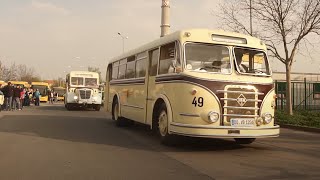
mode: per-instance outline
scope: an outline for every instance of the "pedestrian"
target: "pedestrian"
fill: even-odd
[[[25,88],[21,88],[20,95],[20,106],[22,110],[25,103],[24,100],[25,100],[25,96],[26,90]]]
[[[37,90],[34,92],[35,104],[35,106],[40,106],[40,94],[39,89],[35,89]]]
[[[56,92],[54,93],[55,99],[56,104],[58,102],[58,98],[59,96],[58,92]]]
[[[21,103],[20,99],[21,95],[21,90],[20,86],[16,86],[14,89],[14,93],[13,98],[14,96],[13,103],[13,109],[16,110],[16,109],[21,110],[21,106],[20,101]]]
[[[30,101],[29,90],[27,89],[25,93],[24,104],[24,106],[30,106]]]
[[[54,99],[54,95],[53,91],[50,91],[49,94],[49,103],[53,104]]]
[[[5,98],[5,110],[9,111],[12,110],[12,100],[14,92],[13,91],[13,87],[11,83],[12,82],[8,82],[8,86],[7,84],[3,89],[3,91]]]

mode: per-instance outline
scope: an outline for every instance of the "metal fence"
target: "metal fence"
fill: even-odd
[[[298,81],[292,82],[292,99],[293,109],[296,110],[320,110],[320,82],[307,82],[305,78],[304,81],[296,82]],[[277,96],[276,105],[277,109],[284,110],[286,105],[286,82],[284,81],[275,81],[275,89]]]

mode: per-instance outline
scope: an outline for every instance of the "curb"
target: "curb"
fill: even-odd
[[[287,128],[297,130],[308,132],[320,133],[320,128],[315,128],[303,126],[299,126],[286,124],[280,124],[280,127],[283,128]]]

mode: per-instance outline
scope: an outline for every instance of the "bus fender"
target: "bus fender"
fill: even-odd
[[[157,101],[161,99],[163,101],[164,101],[165,104],[167,108],[168,122],[168,130],[170,134],[170,125],[173,120],[172,121],[173,117],[173,116],[171,104],[169,100],[166,95],[162,94],[159,94],[156,99],[157,99],[154,104],[153,107],[153,113],[155,110],[155,108]]]
[[[114,99],[116,98],[119,105],[119,116],[121,116],[121,106],[120,97],[118,93],[116,92],[114,96],[113,97],[112,103],[111,107],[113,108]],[[111,108],[111,114],[113,112]]]

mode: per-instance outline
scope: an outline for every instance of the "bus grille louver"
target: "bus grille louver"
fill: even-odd
[[[90,99],[91,95],[91,90],[81,89],[79,90],[80,98],[83,99]]]
[[[259,95],[263,95],[263,93],[257,91],[257,89],[251,87],[249,89],[248,86],[229,86],[231,87],[226,87],[225,90],[219,90],[216,92],[220,93],[224,93],[224,97],[219,99],[224,102],[223,111],[223,124],[226,126],[230,126],[230,120],[233,118],[255,118],[259,117],[258,113],[259,109],[258,104],[259,103],[263,100],[259,99]]]

